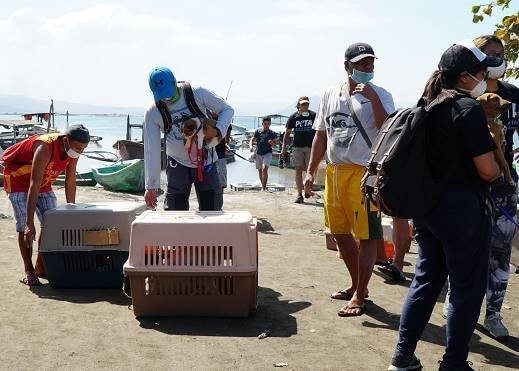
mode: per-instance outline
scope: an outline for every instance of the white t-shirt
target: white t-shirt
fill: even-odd
[[[335,164],[354,164],[365,166],[370,154],[370,149],[351,116],[347,101],[349,97],[347,83],[343,83],[338,87],[331,88],[322,97],[313,127],[316,130],[327,132],[327,142],[326,161]],[[352,94],[351,99],[355,113],[365,130],[372,144],[379,130],[376,126],[371,102],[361,94]],[[371,87],[375,90],[385,110],[389,114],[395,111],[392,95],[382,88],[370,83]]]

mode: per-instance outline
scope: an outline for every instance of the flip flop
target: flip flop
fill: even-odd
[[[37,276],[32,273],[27,273],[26,276],[19,280],[19,282],[24,284],[28,286],[40,286],[42,285]]]
[[[364,305],[361,306],[357,305],[351,305],[349,304],[339,310],[337,314],[341,317],[354,317],[363,315],[366,311],[366,309]],[[351,313],[345,312],[349,309],[351,310],[354,309],[358,309],[360,310],[356,313]]]
[[[389,265],[378,267],[377,268],[378,270],[387,277],[390,281],[397,282],[401,282],[406,281],[406,279],[402,272],[395,266],[392,264],[387,264]]]
[[[337,300],[351,300],[353,296],[353,293],[351,293],[345,290],[340,290],[336,292],[335,292],[330,295],[330,298]],[[366,294],[364,298],[368,298],[370,294]]]
[[[335,292],[330,295],[330,298],[337,300],[351,300],[353,293],[349,292],[345,290],[340,290],[336,292]]]

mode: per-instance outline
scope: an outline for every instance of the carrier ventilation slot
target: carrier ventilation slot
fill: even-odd
[[[150,266],[187,267],[204,267],[202,266],[212,267],[219,266],[230,267],[234,266],[233,246],[184,246],[158,246],[146,245],[144,249],[144,266]]]
[[[152,296],[229,296],[234,295],[234,277],[230,276],[216,277],[209,277],[201,276],[187,277],[155,276],[151,275],[144,278],[145,282],[144,288],[145,290],[145,295]]]
[[[114,264],[112,256],[103,254],[90,255],[78,254],[68,254],[63,256],[63,267],[65,272],[114,272]]]
[[[62,247],[73,247],[82,246],[83,243],[82,238],[82,234],[83,230],[77,229],[64,229],[61,231],[62,243]]]

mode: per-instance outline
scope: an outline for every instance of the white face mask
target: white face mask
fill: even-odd
[[[311,114],[307,111],[303,112],[301,112],[301,115],[305,117],[307,117]]]
[[[81,154],[71,148],[70,147],[69,143],[67,141],[67,145],[68,149],[66,150],[67,156],[69,156],[71,158],[79,158]]]
[[[486,92],[487,88],[487,84],[485,80],[479,80],[475,77],[469,73],[469,76],[473,79],[478,82],[469,92],[469,90],[458,88],[462,91],[468,93],[471,97],[476,98],[480,96]]]
[[[489,75],[488,75],[490,79],[496,80],[502,77],[504,74],[506,70],[506,62],[503,58],[503,62],[499,66],[495,67],[488,67],[488,71]]]

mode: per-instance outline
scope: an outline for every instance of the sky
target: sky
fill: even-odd
[[[45,1],[37,0],[0,0],[0,94],[16,95],[98,105],[144,107],[153,101],[148,85],[148,73],[154,66],[163,65],[170,67],[178,80],[187,80],[212,90],[227,99],[239,114],[271,112],[295,103],[297,97],[320,95],[328,88],[338,84],[346,78],[343,65],[345,48],[352,43],[362,41],[372,45],[377,56],[374,83],[391,92],[397,106],[406,106],[415,102],[444,50],[456,41],[493,32],[495,23],[504,15],[500,12],[482,23],[473,25],[470,9],[475,0],[398,1],[378,0],[285,0],[239,1],[165,0],[94,1],[64,0]]]

